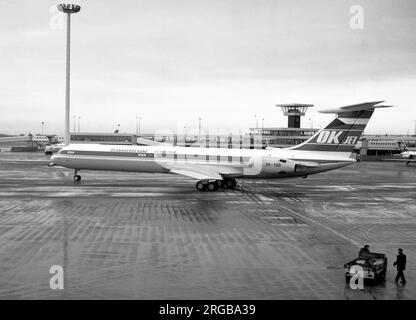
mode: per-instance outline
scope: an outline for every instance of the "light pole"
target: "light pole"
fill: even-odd
[[[81,118],[79,115],[78,120],[78,133],[80,133],[80,122]]]
[[[138,116],[136,116],[136,138],[138,135]]]
[[[254,115],[254,116],[256,119],[256,129],[258,129],[258,119],[257,115]]]
[[[198,141],[200,139],[201,133],[201,117],[198,118],[199,122],[199,130],[198,133],[199,131],[198,136]]]
[[[262,118],[262,131],[264,128],[264,118]]]
[[[141,117],[139,117],[138,128],[138,132],[140,136],[140,125]]]
[[[73,131],[75,134],[76,130],[76,117],[77,116],[73,115]]]
[[[310,118],[308,118],[311,124],[310,125],[311,131],[311,135],[313,135],[313,120]]]
[[[44,133],[44,122],[42,121],[41,125],[42,123],[42,136]]]
[[[66,80],[65,103],[65,145],[68,145],[70,140],[69,126],[70,120],[70,38],[71,14],[79,12],[81,8],[79,5],[69,4],[58,4],[58,10],[62,12],[67,14],[67,24],[66,47]]]

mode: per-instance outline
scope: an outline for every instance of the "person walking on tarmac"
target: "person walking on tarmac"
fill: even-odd
[[[406,262],[406,256],[401,248],[399,248],[398,251],[397,259],[396,260],[393,264],[393,266],[396,266],[397,270],[397,275],[395,279],[395,280],[397,283],[399,279],[401,279],[401,283],[404,284],[406,283],[405,277],[403,271],[405,270]]]
[[[366,252],[370,252],[369,247],[369,245],[364,245],[364,247],[362,248],[360,248],[359,255],[362,253]]]

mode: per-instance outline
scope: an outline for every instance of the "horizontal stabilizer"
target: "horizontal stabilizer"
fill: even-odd
[[[319,112],[322,113],[343,113],[355,111],[361,111],[368,110],[376,108],[382,108],[393,107],[389,105],[378,105],[383,102],[385,101],[376,101],[374,102],[366,102],[358,104],[344,106],[336,108],[320,110]]]

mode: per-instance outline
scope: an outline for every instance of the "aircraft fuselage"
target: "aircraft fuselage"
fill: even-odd
[[[328,152],[303,151],[286,149],[273,149],[269,150],[247,149],[197,148],[189,147],[149,146],[92,145],[73,144],[62,149],[58,154],[54,155],[51,159],[55,165],[81,170],[104,170],[138,172],[159,173],[170,173],[169,167],[177,165],[184,167],[196,165],[207,167],[223,167],[226,173],[222,176],[236,178],[277,178],[303,176],[335,169],[351,164],[356,160],[349,158],[350,153],[333,152],[332,157],[328,157]]]

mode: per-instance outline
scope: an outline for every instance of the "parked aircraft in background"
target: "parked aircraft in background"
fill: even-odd
[[[406,162],[407,166],[408,165],[412,162],[416,162],[416,150],[409,150],[409,149],[406,144],[403,140],[402,140],[398,142],[398,144],[401,152],[400,155],[401,159],[397,159],[396,161],[401,161]]]
[[[105,145],[93,144],[70,144],[51,157],[51,165],[61,166],[74,169],[74,180],[78,183],[81,179],[79,170],[109,170],[118,171],[180,174],[197,180],[196,188],[201,191],[205,190],[214,191],[220,187],[233,189],[236,185],[236,179],[245,178],[257,178],[261,179],[276,178],[299,177],[305,178],[309,175],[336,169],[351,164],[356,161],[351,156],[353,149],[363,132],[375,109],[389,106],[379,105],[384,101],[376,101],[341,107],[320,112],[337,114],[333,120],[309,139],[301,144],[284,149],[268,149],[264,150],[252,149],[201,148],[168,146]]]
[[[45,151],[44,151],[46,155],[51,155],[57,152],[62,149],[65,145],[64,143],[55,143],[57,144],[52,144],[45,147]]]

